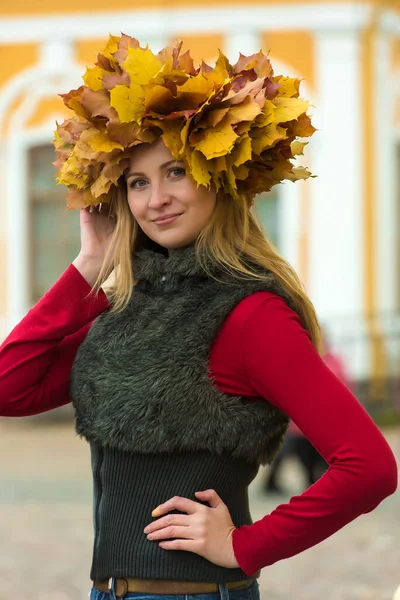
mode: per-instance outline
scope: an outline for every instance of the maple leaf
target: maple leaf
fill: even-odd
[[[307,142],[303,142],[296,140],[290,144],[292,154],[293,156],[302,155],[303,155],[304,147],[309,143]]]
[[[99,132],[92,137],[88,143],[91,148],[96,152],[110,152],[116,149],[124,150],[124,146],[117,142],[110,139],[106,132]]]
[[[296,99],[298,98],[279,98],[277,97],[274,101],[275,109],[275,113],[274,117],[277,122],[284,123],[296,119],[307,111],[309,104],[306,100]]]
[[[277,97],[283,96],[289,98],[293,97],[298,98],[299,94],[299,89],[300,83],[299,79],[287,77],[282,76],[278,76],[273,78],[277,85]]]
[[[83,108],[84,109],[88,119],[94,117],[103,117],[110,120],[116,117],[116,112],[110,105],[110,94],[104,90],[100,90],[95,92],[89,88],[85,88],[81,96],[80,103]]]
[[[198,185],[200,185],[208,187],[211,180],[211,176],[208,169],[208,165],[207,160],[204,155],[200,152],[195,150],[195,151],[187,155],[187,160],[189,168],[189,172]]]
[[[142,86],[150,82],[150,81],[160,70],[162,65],[157,57],[149,50],[143,50],[139,48],[134,48],[128,47],[128,56],[122,64],[123,69],[130,75],[131,85]]]
[[[248,70],[252,69],[256,72],[257,76],[262,78],[269,77],[273,76],[273,70],[270,62],[267,56],[266,56],[260,51],[259,53],[248,56],[248,57],[240,53],[239,61],[234,65],[235,72],[240,72],[244,70]]]
[[[117,61],[117,63],[121,65],[126,59],[128,55],[129,48],[133,48],[136,49],[140,48],[140,44],[136,39],[129,36],[125,34],[122,34],[120,39],[118,43],[118,49],[115,53],[114,51],[112,57]]]
[[[109,73],[103,69],[98,66],[91,68],[87,68],[85,75],[83,77],[84,82],[87,87],[94,91],[98,91],[103,89],[103,78]]]
[[[129,123],[133,121],[140,123],[144,108],[144,95],[142,87],[137,84],[131,83],[130,87],[119,85],[114,88],[110,93],[110,103],[117,113],[121,123]]]
[[[252,140],[248,135],[244,135],[235,145],[229,157],[229,161],[232,166],[239,166],[251,160],[252,156]]]
[[[210,130],[203,130],[202,139],[195,145],[196,149],[203,153],[207,159],[218,157],[230,153],[238,136],[230,125],[221,125],[221,124]]]

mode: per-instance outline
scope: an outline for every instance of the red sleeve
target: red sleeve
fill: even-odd
[[[397,470],[394,456],[382,434],[354,396],[336,377],[324,363],[312,344],[297,315],[276,294],[258,293],[239,304],[227,320],[212,348],[211,369],[219,388],[230,393],[243,393],[264,398],[282,410],[294,421],[330,465],[323,477],[302,494],[277,507],[274,511],[252,525],[239,527],[233,534],[233,544],[235,555],[242,569],[251,576],[258,570],[279,560],[295,555],[320,542],[360,515],[372,510],[386,497],[395,491],[397,484]],[[231,359],[228,367],[226,352]]]
[[[0,416],[27,416],[48,411],[69,402],[69,383],[71,367],[78,348],[90,328],[91,322],[109,306],[107,298],[103,291],[96,295],[88,295],[91,289],[89,285],[72,264],[56,283],[13,330],[0,347]]]

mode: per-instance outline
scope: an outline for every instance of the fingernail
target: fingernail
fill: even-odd
[[[154,509],[151,514],[152,517],[156,517],[160,516],[160,512],[159,507],[158,507]]]
[[[148,533],[149,529],[149,528],[150,527],[146,526],[143,531],[144,531],[145,534]]]

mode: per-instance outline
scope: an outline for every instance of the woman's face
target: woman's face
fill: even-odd
[[[184,163],[175,160],[163,141],[159,140],[156,144],[143,144],[134,148],[130,162],[130,167],[126,175],[127,191],[127,196],[130,209],[139,226],[147,236],[160,245],[170,250],[187,246],[194,242],[211,217],[216,204],[216,194],[214,190],[209,190],[202,186],[198,187],[186,173]]]

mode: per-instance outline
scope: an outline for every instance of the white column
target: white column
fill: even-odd
[[[74,45],[71,40],[64,38],[56,39],[58,38],[51,38],[43,41],[40,47],[39,60],[39,64],[42,68],[44,67],[47,71],[56,73],[59,72],[63,73],[71,67],[75,62],[74,49]]]
[[[171,43],[173,40],[170,39],[168,33],[160,31],[161,32],[153,33],[154,34],[135,35],[143,48],[147,43],[149,48],[149,49],[155,54]]]
[[[359,316],[363,309],[364,271],[363,258],[363,189],[362,166],[363,143],[362,134],[361,63],[359,35],[357,31],[344,31],[332,32],[324,31],[316,35],[315,52],[318,101],[313,122],[319,130],[313,137],[310,143],[313,171],[317,178],[312,183],[312,209],[310,239],[310,294],[322,319],[346,316]]]
[[[399,222],[398,213],[398,205],[396,180],[399,176],[397,172],[396,155],[395,114],[395,104],[398,99],[399,85],[397,77],[393,78],[390,53],[391,47],[388,35],[384,33],[379,33],[376,38],[374,56],[374,137],[375,141],[373,159],[375,167],[375,207],[376,241],[377,245],[375,259],[377,311],[383,312],[396,310],[396,285],[400,274],[397,259],[397,244],[396,231]]]
[[[26,149],[22,146],[18,135],[10,135],[7,146],[7,156],[8,162],[6,188],[7,210],[7,288],[7,317],[9,328],[13,327],[26,313],[29,308],[29,246],[28,242],[29,236],[27,194],[27,156]]]
[[[236,63],[239,58],[239,53],[246,55],[250,55],[259,52],[261,48],[261,37],[259,31],[248,29],[241,30],[236,28],[226,32],[225,36],[224,49],[225,53],[232,64]]]

